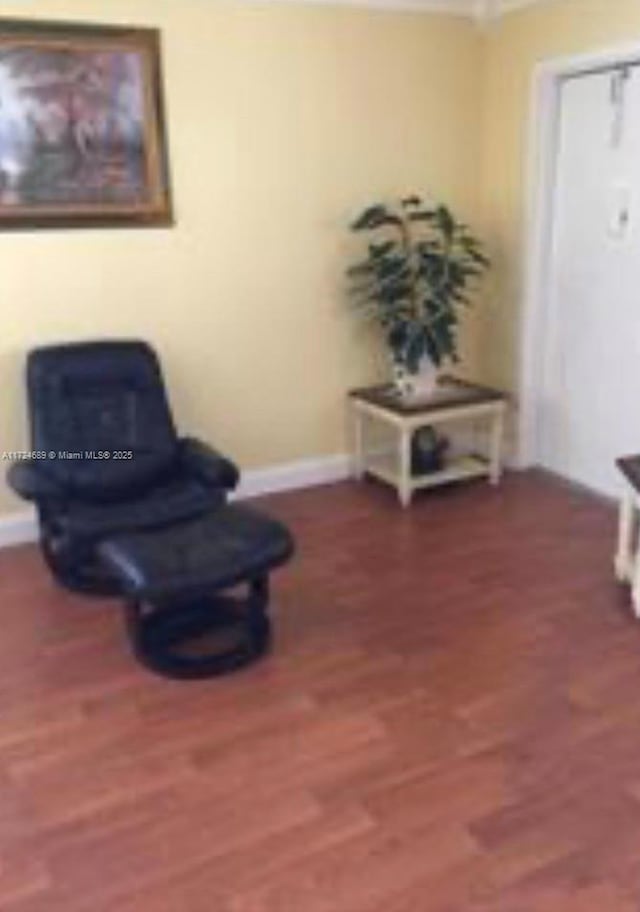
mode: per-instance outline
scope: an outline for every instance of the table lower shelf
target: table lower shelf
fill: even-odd
[[[490,476],[491,472],[488,460],[475,454],[469,454],[452,458],[443,469],[421,475],[412,475],[409,481],[409,487],[414,490],[438,486],[461,480]],[[369,456],[366,461],[365,472],[390,484],[397,487],[401,485],[401,475],[398,459],[392,454]]]

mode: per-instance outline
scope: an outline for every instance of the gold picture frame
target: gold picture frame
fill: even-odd
[[[0,230],[44,228],[170,226],[173,222],[161,61],[160,33],[155,29],[0,19]]]

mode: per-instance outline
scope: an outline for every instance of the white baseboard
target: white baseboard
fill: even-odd
[[[37,521],[35,511],[31,509],[13,513],[0,518],[0,548],[8,547],[36,541],[38,537]]]
[[[343,480],[350,476],[350,458],[346,455],[339,455],[302,460],[242,473],[241,483],[234,495],[234,499],[243,499],[266,494],[320,485]],[[0,548],[8,547],[37,541],[38,537],[37,521],[35,511],[27,509],[0,517]]]
[[[332,456],[306,459],[256,470],[250,470],[243,473],[236,495],[237,499],[243,499],[271,493],[321,485],[347,479],[351,473],[351,459],[345,454],[337,454]]]

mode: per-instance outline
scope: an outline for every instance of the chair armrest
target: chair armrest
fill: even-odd
[[[38,462],[34,460],[22,460],[13,464],[8,468],[7,479],[10,488],[22,498],[26,500],[38,502],[50,500],[63,500],[65,496],[65,490],[45,473]]]
[[[214,487],[231,490],[237,486],[239,479],[239,471],[235,464],[211,447],[203,442],[194,438],[187,437],[180,439],[179,444],[180,461],[184,469],[193,474],[202,481]]]

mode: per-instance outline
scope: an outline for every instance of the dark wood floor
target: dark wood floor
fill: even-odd
[[[293,526],[299,542],[298,559],[277,578],[277,644],[272,658],[237,676],[205,683],[173,683],[141,671],[127,654],[117,606],[65,595],[50,582],[34,548],[0,552],[0,909],[4,912],[563,912],[637,912],[640,901],[640,624],[631,620],[626,595],[612,581],[611,564],[615,517],[611,507],[533,473],[508,479],[497,492],[481,484],[421,495],[411,510],[403,513],[386,489],[345,484],[270,498],[263,503]]]

